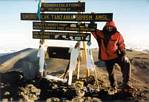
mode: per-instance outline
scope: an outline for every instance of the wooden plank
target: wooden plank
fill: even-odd
[[[41,20],[44,21],[82,21],[86,22],[93,21],[99,22],[104,21],[111,21],[113,18],[113,13],[93,13],[95,14],[91,13],[86,13],[82,14],[72,13],[71,14],[65,13],[60,13],[56,14],[50,13],[41,13]],[[39,20],[36,13],[21,13],[21,20]]]
[[[33,29],[44,30],[57,30],[72,31],[95,31],[97,27],[97,24],[83,23],[78,24],[80,23],[65,23],[51,22],[33,22]]]
[[[62,32],[47,32],[37,31],[33,31],[33,38],[36,39],[51,39],[60,40],[64,40],[79,41],[90,41],[91,38],[91,34],[89,33],[76,33]]]
[[[85,12],[85,2],[66,2],[64,3],[42,3],[41,7],[41,11],[44,12]]]

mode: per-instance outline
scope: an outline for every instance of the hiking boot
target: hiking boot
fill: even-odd
[[[117,93],[117,88],[115,87],[110,87],[108,91],[109,95],[115,95],[113,94]]]
[[[130,85],[124,85],[123,84],[122,89],[124,92],[132,93],[132,92],[136,90]]]

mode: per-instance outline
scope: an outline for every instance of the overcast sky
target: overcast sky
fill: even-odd
[[[86,4],[85,5],[85,12],[108,13],[113,13],[114,20],[119,31],[124,37],[127,49],[131,47],[136,48],[149,49],[149,0],[84,0]],[[37,0],[0,0],[0,51],[4,49],[8,49],[14,50],[31,47],[38,47],[38,40],[32,39],[32,21],[21,21],[20,18],[20,13],[33,13],[37,12]],[[62,44],[65,45],[71,45],[75,44],[71,41],[65,41],[49,40],[49,45],[56,45],[61,46]],[[78,0],[43,0],[46,2],[65,2],[76,1]],[[101,22],[98,23],[98,29],[102,29],[105,23]],[[92,46],[96,46],[97,48],[96,42],[93,38],[92,42]]]

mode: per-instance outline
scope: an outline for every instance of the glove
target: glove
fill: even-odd
[[[93,20],[90,21],[89,27],[93,28],[95,24],[95,20],[94,22],[95,17],[94,12],[90,13],[92,14]]]
[[[94,21],[90,21],[90,23],[88,25],[89,28],[96,28],[97,26],[97,25]]]
[[[121,55],[124,56],[126,55],[126,51],[121,51]]]
[[[128,57],[125,55],[121,57],[122,62],[124,62],[124,61],[128,63],[130,62]]]
[[[124,51],[118,50],[117,49],[117,53],[119,57],[122,57],[126,55],[125,49]]]

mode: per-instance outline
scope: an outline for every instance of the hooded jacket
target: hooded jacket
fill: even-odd
[[[98,29],[94,32],[92,32],[93,36],[94,36],[98,43],[99,49],[99,59],[103,60],[104,61],[112,60],[113,59],[118,58],[121,54],[121,56],[125,54],[125,46],[123,38],[121,34],[117,31],[111,35],[108,41],[107,45],[105,45],[104,40],[105,42],[105,38],[103,30],[98,30]],[[104,27],[111,26],[115,28],[116,28],[116,27],[113,21],[110,21],[109,23],[108,21]]]

